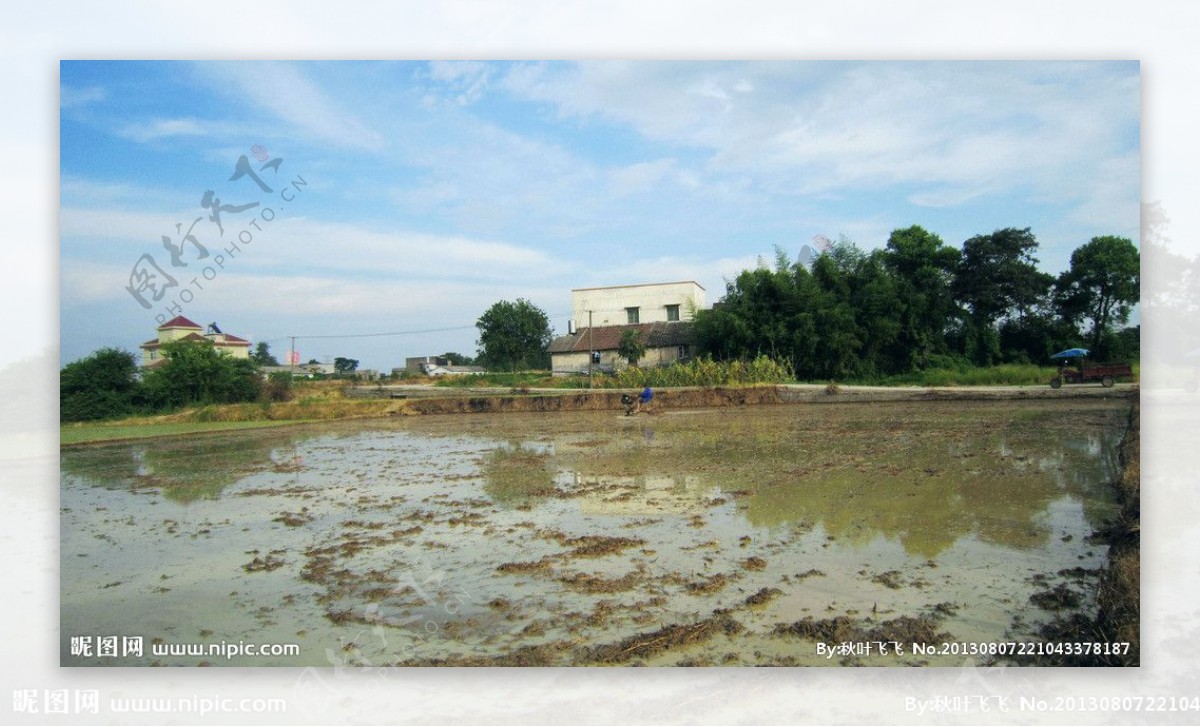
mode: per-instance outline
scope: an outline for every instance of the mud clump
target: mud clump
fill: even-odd
[[[893,570],[878,574],[871,578],[872,582],[880,584],[891,589],[899,589],[904,586],[900,580],[901,574],[899,571]]]
[[[772,634],[798,636],[806,639],[831,643],[881,641],[928,644],[940,642],[952,637],[947,633],[939,630],[941,619],[940,613],[916,615],[916,617],[902,616],[870,627],[868,623],[845,616],[819,620],[808,617],[790,624],[776,624]]]
[[[551,569],[551,561],[548,557],[540,560],[529,562],[511,562],[503,563],[495,569],[499,572],[513,574],[523,574],[541,572]]]
[[[285,565],[285,561],[273,554],[268,554],[265,558],[257,556],[253,558],[250,562],[243,565],[242,568],[245,572],[251,573],[256,572],[268,572],[279,568]]]
[[[314,519],[312,515],[304,510],[298,513],[283,512],[277,517],[273,518],[273,522],[279,522],[289,527],[297,527],[302,526],[310,522]]]
[[[779,588],[769,588],[765,587],[745,599],[745,604],[751,606],[756,606],[766,604],[783,593]]]
[[[572,538],[562,536],[556,538],[561,545],[573,548],[568,555],[574,557],[598,557],[619,553],[626,549],[645,545],[645,540],[638,538],[586,535]]]
[[[506,654],[488,657],[478,656],[460,656],[444,658],[413,660],[402,662],[406,666],[462,666],[466,667],[483,666],[547,666],[562,665],[564,654],[574,646],[571,641],[556,641],[545,644],[522,646]]]
[[[1054,588],[1031,595],[1029,600],[1041,609],[1054,611],[1074,609],[1079,607],[1081,600],[1081,596],[1061,583]]]
[[[686,584],[685,588],[690,594],[705,595],[715,593],[725,588],[729,579],[723,574],[719,573],[702,581],[690,582]]]
[[[571,576],[557,579],[572,589],[585,593],[595,594],[600,593],[613,593],[631,590],[637,585],[640,579],[639,574],[631,573],[616,579],[607,579],[579,572]]]
[[[753,556],[748,558],[742,562],[742,566],[745,570],[756,571],[761,571],[765,569],[768,563],[763,559],[757,556]]]
[[[714,612],[712,616],[693,624],[678,624],[665,627],[656,631],[635,635],[614,644],[603,645],[584,649],[580,655],[580,662],[608,664],[622,663],[637,659],[644,659],[680,647],[704,642],[719,634],[733,635],[743,631],[744,627],[726,612]]]

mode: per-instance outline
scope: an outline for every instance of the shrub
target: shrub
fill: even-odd
[[[629,367],[604,380],[602,385],[608,388],[679,387],[707,387],[781,383],[790,379],[790,367],[765,355],[761,355],[749,362],[738,360],[718,362],[706,357],[692,360],[685,364],[677,362],[665,367],[645,368]]]

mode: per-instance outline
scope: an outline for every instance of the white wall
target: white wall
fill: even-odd
[[[592,326],[624,325],[628,323],[626,307],[639,307],[639,323],[667,321],[666,305],[680,305],[680,320],[691,320],[691,310],[706,308],[705,290],[693,281],[671,283],[576,289],[572,291],[573,320],[577,329],[589,326],[588,310],[592,311]]]

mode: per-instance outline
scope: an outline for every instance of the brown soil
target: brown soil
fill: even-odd
[[[935,609],[932,613],[924,614],[915,617],[903,616],[874,625],[870,621],[843,616],[819,620],[808,617],[790,624],[777,624],[773,632],[777,635],[792,635],[811,640],[831,643],[881,641],[891,641],[905,643],[933,644],[949,638],[949,634],[938,630],[941,620],[946,614]]]
[[[721,633],[732,635],[742,631],[744,627],[725,612],[715,612],[712,616],[693,624],[679,624],[668,626],[652,632],[635,635],[615,644],[603,645],[586,649],[582,652],[580,661],[603,664],[616,664],[649,657],[679,647],[704,642]]]

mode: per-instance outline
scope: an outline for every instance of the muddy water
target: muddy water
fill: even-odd
[[[1115,513],[1110,488],[1128,405],[1120,400],[771,406],[622,417],[615,413],[422,417],[68,449],[61,456],[61,661],[66,665],[757,664],[958,664],[964,657],[864,652],[827,658],[817,643],[852,641],[992,642],[1031,638],[1050,619],[1093,609],[1095,583],[1106,549],[1089,536]],[[226,657],[237,646],[294,643],[298,654]]]

